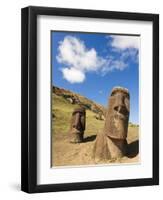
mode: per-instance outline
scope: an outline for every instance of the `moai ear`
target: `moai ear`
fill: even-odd
[[[85,113],[83,116],[82,114],[80,121],[81,119],[81,122],[83,130],[85,130],[86,122],[86,118]]]
[[[126,97],[125,100],[125,104],[128,112],[130,112],[130,101],[128,97]]]

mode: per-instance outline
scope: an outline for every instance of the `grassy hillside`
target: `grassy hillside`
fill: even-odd
[[[68,90],[53,86],[52,101],[52,130],[53,134],[60,133],[66,134],[67,133],[69,129],[71,116],[74,109],[75,108],[79,106],[79,104],[85,107],[86,109],[86,133],[88,134],[94,132],[95,134],[99,131],[97,130],[102,130],[102,128],[104,124],[104,118],[106,110],[107,109],[103,106],[92,101],[85,97]],[[130,122],[128,127],[138,127],[138,125],[136,125]],[[97,119],[98,115],[101,114],[102,116],[102,120]]]
[[[70,126],[70,121],[72,113],[74,109],[74,108],[78,106],[78,104],[72,104],[62,96],[59,96],[54,93],[52,95],[52,114],[53,112],[52,130],[53,134],[58,134],[62,133],[63,134],[67,134]],[[87,109],[86,114],[86,131],[88,135],[93,133],[96,134],[99,132],[97,131],[102,129],[104,124],[104,120],[98,120],[95,118],[96,114],[96,113],[91,110]]]

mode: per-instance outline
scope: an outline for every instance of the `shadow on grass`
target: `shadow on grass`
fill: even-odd
[[[96,139],[96,135],[93,135],[89,136],[83,139],[84,144],[86,142],[90,142],[95,140]]]
[[[129,144],[128,143],[127,150],[127,156],[128,158],[132,158],[136,156],[139,152],[139,140],[135,140],[137,141],[134,141]]]

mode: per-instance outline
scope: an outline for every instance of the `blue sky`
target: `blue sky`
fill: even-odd
[[[51,48],[52,64],[52,84],[59,87],[71,90],[97,102],[105,106],[107,105],[108,97],[113,87],[118,86],[124,87],[128,89],[130,93],[130,121],[139,124],[139,61],[138,57],[139,51],[139,44],[140,40],[139,36],[113,35],[109,34],[97,33],[89,33],[67,32],[52,32]]]

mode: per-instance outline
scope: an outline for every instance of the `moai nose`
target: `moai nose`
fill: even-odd
[[[117,109],[118,112],[121,112],[123,110],[123,106],[118,106]]]
[[[120,111],[124,106],[125,108],[124,99],[123,95],[119,94],[118,96],[117,94],[115,101],[115,105],[114,106],[117,111]]]
[[[125,106],[121,105],[117,106],[115,106],[114,109],[118,112],[124,114],[126,114],[127,111]]]

